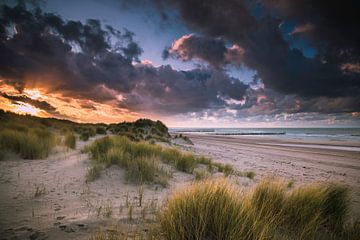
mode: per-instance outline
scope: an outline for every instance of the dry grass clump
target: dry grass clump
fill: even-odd
[[[90,182],[95,180],[99,178],[101,174],[102,169],[103,171],[103,166],[101,164],[95,163],[87,169],[87,172],[85,177],[86,181],[86,182]]]
[[[95,161],[105,164],[106,166],[110,166],[114,164],[126,169],[126,178],[130,181],[138,183],[147,182],[154,182],[163,185],[167,184],[166,178],[170,175],[161,167],[159,156],[162,150],[161,147],[142,142],[139,143],[130,141],[129,138],[117,136],[115,137],[107,137],[97,140],[91,145],[87,149],[91,154]]]
[[[35,187],[33,195],[35,199],[36,198],[46,194],[46,189],[44,185],[42,184],[39,185],[35,184]]]
[[[256,175],[255,172],[251,171],[247,171],[249,172],[245,172],[245,176],[250,179],[254,179],[255,175]]]
[[[76,137],[72,132],[68,132],[65,136],[64,143],[64,145],[68,147],[68,148],[75,149],[76,147]]]
[[[127,169],[128,169],[129,178],[133,178],[137,173],[141,174],[140,179],[152,181],[152,171],[156,176],[156,172],[159,172],[159,162],[162,162],[170,164],[180,171],[192,173],[198,162],[198,158],[192,154],[188,153],[184,153],[178,150],[171,148],[164,148],[157,145],[146,143],[148,142],[135,142],[130,140],[126,137],[120,136],[115,136],[111,137],[105,137],[96,141],[86,149],[91,154],[94,159],[101,161],[108,165],[116,164]],[[145,172],[144,167],[149,172]],[[133,174],[131,173],[136,170]]]
[[[229,185],[225,180],[217,181],[208,181],[197,183],[181,192],[174,194],[167,203],[159,218],[162,231],[166,239],[186,239],[190,240],[213,239],[239,239],[242,233],[242,226],[245,220],[242,213],[243,203],[239,200],[239,196],[235,188]]]
[[[345,239],[356,239],[359,233],[359,224],[355,224],[347,229],[345,225],[349,202],[348,198],[349,192],[346,187],[335,184],[315,184],[291,190],[288,189],[286,183],[267,180],[260,183],[251,191],[239,193],[227,180],[208,180],[196,183],[192,186],[174,195],[169,199],[159,217],[161,229],[165,239],[186,239],[190,240],[235,239],[253,240],[266,239]]]
[[[285,224],[304,239],[307,238],[315,237],[318,230],[321,230],[322,227],[326,227],[328,231],[332,231],[336,234],[341,233],[344,226],[346,215],[349,209],[348,189],[343,186],[332,184],[317,184],[296,189],[290,192],[283,204],[283,208],[284,224]]]
[[[208,171],[207,171],[204,169],[198,169],[194,171],[195,179],[197,181],[199,181],[205,179],[209,177],[209,175]]]
[[[158,153],[163,162],[173,165],[174,165],[177,170],[189,173],[192,173],[197,164],[198,164],[197,157],[192,154],[188,153],[184,153],[174,148],[160,148],[160,150]]]
[[[21,130],[9,129],[4,129],[0,131],[0,148],[9,151],[19,154],[22,158],[27,159],[36,159],[43,158],[47,157],[51,150],[55,144],[55,139],[53,134],[49,131],[45,129],[41,128],[25,128],[21,127]]]

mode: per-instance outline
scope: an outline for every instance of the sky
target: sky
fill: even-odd
[[[282,0],[80,0],[43,0],[22,1],[4,0],[0,4],[0,108],[8,111],[45,117],[53,117],[82,122],[104,122],[109,123],[135,120],[139,118],[159,119],[172,127],[360,127],[360,14],[360,2],[355,0],[332,1]]]

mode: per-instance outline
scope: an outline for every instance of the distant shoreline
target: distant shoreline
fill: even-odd
[[[170,128],[170,133],[179,134],[177,133],[188,134],[195,134],[211,136],[240,136],[238,137],[247,136],[260,136],[258,137],[267,136],[278,138],[287,139],[319,141],[337,141],[356,142],[360,142],[360,128]]]

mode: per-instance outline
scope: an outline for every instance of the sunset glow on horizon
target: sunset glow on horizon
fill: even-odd
[[[34,116],[39,116],[40,109],[37,108],[29,104],[21,102],[18,102],[14,105],[16,105],[13,111],[16,113],[25,115],[28,114]]]

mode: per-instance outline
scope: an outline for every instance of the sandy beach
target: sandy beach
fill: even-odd
[[[0,239],[88,239],[91,234],[102,226],[113,231],[128,231],[131,240],[131,233],[134,229],[138,232],[148,231],[146,224],[152,221],[156,209],[170,193],[181,187],[188,185],[194,181],[194,175],[174,171],[168,187],[164,188],[153,184],[144,186],[144,198],[142,206],[139,206],[139,186],[126,182],[124,178],[124,170],[116,166],[112,166],[104,171],[99,179],[91,183],[86,183],[85,175],[90,163],[89,155],[80,152],[82,148],[96,139],[96,137],[87,142],[79,141],[75,150],[69,150],[59,149],[47,159],[39,160],[23,160],[15,157],[0,162]],[[253,180],[243,177],[232,176],[240,186],[246,187],[251,186],[266,176],[271,176],[295,181],[295,187],[305,183],[324,181],[332,181],[347,184],[352,190],[352,215],[358,215],[360,207],[360,153],[357,149],[360,144],[337,142],[318,142],[288,141],[267,137],[255,137],[213,136],[190,134],[189,136],[195,145],[189,145],[182,142],[176,142],[177,146],[195,153],[212,157],[214,161],[232,165],[238,171],[253,171],[256,175]],[[133,216],[129,219],[130,207]]]
[[[296,184],[300,184],[320,181],[344,183],[352,189],[352,201],[353,205],[352,214],[357,215],[360,213],[360,143],[355,142],[337,141],[325,141],[284,139],[276,137],[260,136],[216,136],[196,134],[188,134],[194,144],[194,151],[199,154],[207,155],[219,161],[233,165],[237,169],[243,171],[254,171],[256,174],[255,181],[267,176],[294,180]]]

